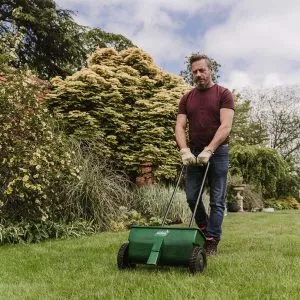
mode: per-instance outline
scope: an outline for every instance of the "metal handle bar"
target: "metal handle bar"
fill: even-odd
[[[182,176],[185,167],[183,164],[182,167],[176,183],[176,185],[173,191],[171,198],[169,202],[165,213],[163,218],[162,225],[163,226],[165,225],[166,219],[170,209],[172,203],[174,199],[176,193]],[[195,217],[196,212],[200,199],[203,189],[207,175],[210,163],[208,162],[206,167],[203,179],[201,185],[199,193],[193,213],[191,219],[189,223],[189,226],[190,228]]]
[[[166,219],[166,218],[168,214],[172,203],[177,190],[182,176],[183,172],[185,166],[183,164],[180,172],[180,173],[178,177],[177,182],[172,194],[171,198],[169,202],[165,213],[163,218],[162,225],[163,226],[164,226]]]
[[[194,220],[197,209],[202,193],[204,186],[208,171],[210,163],[208,161],[205,171],[201,185],[198,197],[196,203],[191,219],[189,223],[189,227],[191,227],[193,220]]]

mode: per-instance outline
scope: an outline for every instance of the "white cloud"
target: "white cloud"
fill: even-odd
[[[205,33],[205,50],[218,60],[224,61],[228,72],[233,68],[238,66],[238,62],[242,59],[246,64],[240,67],[240,72],[246,72],[254,85],[271,86],[294,83],[296,78],[299,79],[296,61],[299,65],[300,39],[299,41],[300,15],[300,2],[296,1],[290,0],[287,5],[280,0],[268,1],[255,0],[251,1],[239,1],[233,8],[230,17],[225,23],[215,27]],[[236,78],[237,85],[241,80]]]
[[[184,57],[191,52],[190,50],[192,41],[188,38],[177,33],[184,26],[184,20],[172,16],[171,12],[190,14],[194,14],[204,5],[196,0],[192,0],[190,4],[194,9],[190,10],[188,6],[180,0],[153,0],[149,1],[131,0],[126,1],[120,0],[111,1],[89,0],[84,3],[85,8],[89,13],[86,15],[80,15],[75,18],[79,23],[90,26],[98,26],[109,32],[120,33],[124,35],[153,56],[157,63],[172,61],[178,61],[182,62]],[[83,1],[59,0],[57,2],[62,8],[70,8],[78,5],[82,5]],[[209,0],[202,2],[211,2]]]
[[[220,82],[220,84],[232,90],[237,88],[248,87],[246,86],[251,86],[253,83],[251,79],[247,73],[242,71],[237,70],[233,70],[229,75],[228,77],[228,81],[224,82]]]
[[[284,2],[280,0],[192,0],[186,1],[176,0],[55,0],[62,7],[76,10],[76,7],[82,7],[76,19],[80,23],[94,27],[98,26],[109,32],[120,33],[124,35],[153,56],[156,63],[161,64],[182,67],[185,56],[198,49],[205,52],[222,64],[222,79],[226,84],[235,88],[248,85],[261,86],[273,86],[281,84],[292,84],[300,82],[300,64],[299,60],[300,46],[299,32],[300,24],[300,0],[291,0]],[[199,17],[199,25],[208,13],[213,16],[209,30],[196,36],[191,34],[182,34],[182,28],[188,25],[188,21]],[[229,10],[227,19],[220,21],[218,12],[222,12],[222,8]]]
[[[187,36],[183,36],[179,31],[185,25],[186,17],[194,16],[206,10],[212,10],[213,4],[218,4],[218,6],[228,6],[238,0],[201,0],[203,1],[193,0],[186,1],[178,0],[100,0],[55,0],[60,7],[72,9],[79,6],[84,7],[88,14],[80,14],[75,18],[79,23],[90,26],[99,26],[103,29],[110,32],[121,33],[130,39],[136,44],[154,56],[155,60],[159,62],[163,60],[167,61],[176,60],[183,60],[185,56],[191,53],[195,44],[196,36],[194,40]],[[180,18],[176,17],[173,13],[182,14]]]

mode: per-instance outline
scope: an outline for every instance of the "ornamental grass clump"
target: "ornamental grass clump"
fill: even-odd
[[[151,57],[141,49],[131,48],[119,52],[109,48],[100,48],[90,56],[87,62],[87,67],[64,79],[57,77],[52,80],[53,90],[49,95],[48,106],[55,115],[61,122],[66,133],[81,139],[95,141],[100,145],[98,154],[108,159],[133,179],[139,175],[141,163],[150,162],[154,165],[154,174],[157,180],[165,180],[174,179],[177,172],[177,167],[180,162],[174,136],[174,129],[176,120],[177,106],[180,98],[190,87],[184,83],[183,78],[165,72],[155,65]]]
[[[95,228],[102,231],[111,229],[111,222],[119,219],[119,207],[131,208],[133,200],[133,194],[130,185],[129,179],[123,174],[116,171],[109,161],[102,159],[93,151],[94,147],[91,150],[74,139],[70,146],[73,150],[75,154],[73,158],[73,164],[81,166],[80,173],[80,179],[67,182],[64,187],[65,198],[64,203],[64,220],[68,222],[80,219],[89,220],[93,221]]]
[[[148,218],[154,217],[159,218],[161,222],[165,213],[172,194],[174,190],[174,186],[155,185],[151,186],[146,186],[135,190],[133,207],[138,211],[142,211]],[[185,192],[180,189],[175,196],[169,212],[167,218],[169,223],[187,223],[191,217],[191,213],[186,200]]]

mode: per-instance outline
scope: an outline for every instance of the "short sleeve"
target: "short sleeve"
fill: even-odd
[[[221,99],[220,108],[224,108],[235,109],[234,106],[234,102],[232,93],[227,89],[224,89],[224,91],[222,93]]]
[[[186,105],[187,99],[188,94],[186,94],[182,96],[180,100],[178,110],[178,114],[183,114],[187,115]]]

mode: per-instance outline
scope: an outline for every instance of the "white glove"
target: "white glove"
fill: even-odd
[[[196,157],[191,153],[190,148],[182,148],[180,151],[180,152],[182,159],[183,165],[185,165],[196,164],[197,160],[196,162]]]
[[[203,165],[201,164],[207,164],[210,158],[213,154],[213,150],[211,148],[207,147],[205,147],[203,151],[197,156],[197,164]]]

